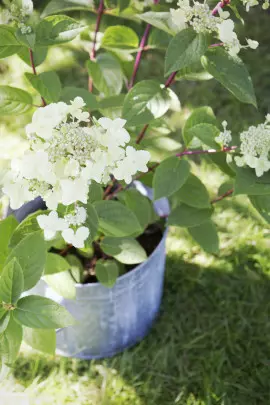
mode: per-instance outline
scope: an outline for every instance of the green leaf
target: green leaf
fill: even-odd
[[[170,107],[171,101],[169,91],[164,86],[153,80],[146,80],[138,83],[129,91],[125,98],[123,108],[123,118],[127,120],[128,125],[132,126],[135,125],[142,125],[148,123],[152,120],[160,117],[164,115]]]
[[[176,193],[172,195],[172,208],[174,208],[182,202],[186,204],[195,208],[207,208],[211,207],[210,200],[208,192],[206,188],[199,178],[194,175],[190,173],[188,178],[184,184]]]
[[[10,216],[5,219],[1,221],[0,222],[0,248],[1,246],[0,253],[0,275],[2,270],[2,269],[7,257],[9,253],[9,245],[12,235],[16,228],[18,224],[18,222],[14,216]]]
[[[61,44],[72,40],[82,31],[87,27],[81,25],[81,23],[67,16],[63,15],[56,15],[47,17],[38,24],[36,28],[36,46],[47,46]]]
[[[49,212],[50,211],[39,210],[34,213],[27,216],[16,228],[11,237],[9,242],[9,246],[10,248],[14,248],[18,243],[28,235],[31,233],[36,232],[41,230],[37,221],[37,216],[45,214]]]
[[[10,316],[11,312],[6,310],[2,307],[0,307],[0,336],[7,328],[10,320],[11,314]]]
[[[260,179],[256,175],[254,169],[248,168],[241,168],[236,166],[236,173],[234,189],[234,195],[244,194],[253,195],[265,195],[270,194],[270,183],[262,183]]]
[[[153,30],[152,28],[147,43],[151,48],[162,49],[166,50],[168,46],[171,39],[171,35],[163,31],[161,31],[158,29],[154,28]]]
[[[82,282],[81,281],[81,277],[83,273],[84,269],[84,267],[81,260],[76,256],[72,254],[68,254],[66,257],[66,259],[70,265],[70,273],[74,280],[75,281],[78,283]],[[82,250],[92,250],[92,254],[91,257],[93,254],[93,247],[91,246],[90,248],[78,249],[78,252],[81,256],[82,254]]]
[[[18,52],[21,48],[21,44],[20,43],[16,37],[16,28],[5,25],[0,25],[0,58],[4,58],[14,54]]]
[[[85,0],[51,0],[46,6],[43,11],[41,15],[42,18],[49,15],[54,14],[61,12],[73,11],[80,10],[85,11],[89,11],[91,8],[89,2],[89,7]]]
[[[202,63],[206,70],[241,102],[251,104],[257,107],[256,98],[251,78],[246,67],[242,61],[238,56],[232,56],[223,49],[217,47],[208,51],[202,59]]]
[[[141,194],[138,190],[134,189],[129,189],[122,192],[118,193],[117,197],[134,213],[138,220],[140,224],[142,229],[145,229],[149,224],[151,220],[152,216],[152,204],[149,199]]]
[[[4,333],[0,337],[0,358],[3,364],[10,365],[15,361],[18,355],[20,348],[22,340],[22,327],[14,321],[13,317],[11,316],[8,326]]]
[[[203,81],[213,79],[213,76],[202,67],[201,61],[200,61],[196,63],[179,71],[178,72],[175,78],[177,80]]]
[[[48,48],[46,47],[35,47],[33,54],[34,63],[36,67],[38,66],[45,61],[48,52]],[[29,54],[29,49],[25,47],[22,47],[20,51],[18,52],[18,56],[29,66],[31,66],[31,60]]]
[[[124,10],[129,6],[130,2],[130,0],[118,0],[119,10],[120,12]]]
[[[194,207],[189,206],[182,203],[176,207],[171,213],[168,218],[168,225],[183,227],[190,227],[197,226],[209,220],[214,210],[210,208],[208,209],[198,209]]]
[[[195,108],[185,123],[183,130],[183,135],[184,141],[186,146],[189,146],[194,136],[197,136],[200,131],[198,130],[202,127],[199,126],[202,124],[207,124],[215,127],[216,125],[216,119],[214,114],[212,108],[206,106],[206,107]]]
[[[100,93],[105,94],[105,96],[110,96],[119,94],[121,92],[123,84],[123,74],[120,65],[118,61],[113,55],[108,53],[98,55],[96,61],[89,60],[87,63],[88,72],[92,79],[95,87],[97,88]]]
[[[194,227],[188,228],[188,231],[192,237],[206,252],[211,254],[218,253],[219,249],[219,240],[217,230],[215,224],[211,221],[207,221],[202,224]]]
[[[88,196],[88,202],[91,203],[102,200],[103,196],[103,190],[102,186],[98,183],[92,180],[92,181],[89,187]]]
[[[136,239],[130,238],[123,238],[105,237],[102,241],[100,246],[104,252],[108,255],[112,256],[120,262],[126,264],[135,264],[144,262],[147,258],[147,254],[143,248]]]
[[[122,107],[124,102],[125,96],[125,94],[118,94],[120,95],[112,96],[99,100],[99,109],[102,110],[117,108]]]
[[[44,72],[38,75],[35,75],[31,73],[25,73],[25,75],[28,80],[34,88],[34,89],[38,91],[41,96],[45,99],[47,103],[53,103],[58,101],[60,97],[62,88],[60,80],[56,72],[52,71],[48,72]]]
[[[103,261],[99,260],[96,264],[95,270],[98,281],[102,284],[107,287],[113,287],[117,279],[119,274],[119,270],[117,264],[113,261],[109,260],[107,261]]]
[[[76,290],[75,281],[73,277],[72,276],[71,271],[67,270],[65,271],[47,275],[46,274],[43,278],[48,285],[58,294],[63,297],[67,299],[75,299],[76,297]]]
[[[142,229],[135,215],[132,211],[122,204],[118,202],[114,201],[106,200],[94,202],[94,207],[96,210],[99,220],[99,230],[107,236],[113,236],[120,237],[129,236],[137,232],[142,232]]]
[[[9,304],[15,304],[20,297],[24,289],[24,276],[21,268],[19,264],[14,257],[4,268],[0,280],[0,301]]]
[[[94,239],[97,233],[99,224],[99,220],[97,212],[94,206],[89,201],[87,205],[88,206],[85,206],[87,213],[87,218],[85,224],[88,228],[90,232],[89,236],[86,242],[92,242]]]
[[[157,168],[154,175],[153,182],[154,196],[154,200],[164,197],[169,197],[174,193],[181,188],[186,181],[189,175],[190,168],[189,164],[186,160],[180,159],[177,157],[173,156],[164,160]]]
[[[235,175],[233,171],[230,167],[227,162],[226,153],[220,152],[222,153],[217,153],[206,155],[205,154],[205,158],[207,158],[212,162],[222,171],[226,174],[232,177],[233,176]]]
[[[270,195],[255,195],[253,196],[249,196],[249,199],[252,204],[254,207],[265,220],[266,222],[270,223]]]
[[[106,30],[102,39],[101,43],[101,47],[106,48],[109,50],[117,49],[126,50],[133,50],[139,47],[139,39],[135,31],[128,27],[124,26],[116,25],[118,26],[109,26]]]
[[[168,47],[165,58],[165,77],[172,73],[179,70],[183,69],[199,62],[201,57],[204,55],[208,47],[208,38],[204,33],[197,34],[193,28],[188,28],[179,32],[171,41]]]
[[[22,114],[29,110],[32,106],[32,96],[27,92],[21,89],[9,86],[0,86],[0,116],[7,115],[13,115]]]
[[[6,263],[8,263],[14,258],[16,258],[20,265],[22,269],[24,276],[24,291],[28,290],[34,287],[41,277],[45,267],[46,259],[46,245],[43,236],[43,232],[39,231],[30,234],[20,241],[10,253],[7,259]]]
[[[54,301],[53,300],[35,295],[30,295],[20,299],[18,302],[17,307],[13,312],[14,319],[21,325],[36,329],[53,329],[66,327],[74,324],[74,319],[71,315],[65,308]]]
[[[135,16],[149,24],[150,24],[155,27],[168,33],[172,35],[174,35],[175,32],[172,26],[171,20],[171,16],[170,12],[154,12],[150,11],[142,14],[138,14]]]
[[[43,329],[33,329],[25,327],[23,329],[23,341],[28,345],[34,349],[50,355],[54,355],[55,354],[56,346],[56,334],[55,330]]]
[[[33,31],[29,33],[22,33],[21,29],[19,27],[15,33],[16,37],[21,44],[29,49],[34,49],[35,43],[35,34]]]
[[[70,266],[68,262],[63,257],[58,254],[50,253],[48,253],[47,256],[46,264],[45,268],[44,275],[49,275],[62,272],[68,270],[69,270]]]
[[[70,87],[66,87],[62,89],[61,100],[67,103],[70,103],[70,101],[79,96],[79,97],[83,98],[84,101],[86,105],[86,107],[93,111],[94,110],[98,109],[99,105],[97,101],[95,96],[84,88]]]
[[[216,127],[210,124],[199,124],[195,126],[188,130],[188,134],[189,138],[197,138],[205,145],[209,146],[210,148],[217,149],[217,150],[222,149],[219,147],[221,146],[216,143],[215,138],[220,134],[220,130]]]

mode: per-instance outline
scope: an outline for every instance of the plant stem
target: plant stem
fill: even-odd
[[[237,146],[234,146],[230,147],[224,147],[220,150],[213,149],[203,150],[187,150],[176,154],[176,155],[174,156],[179,157],[187,155],[207,154],[211,154],[225,152],[229,152],[234,150],[237,149]]]
[[[166,82],[165,85],[166,88],[169,88],[174,81],[175,77],[177,73],[178,72],[173,72],[169,77]]]
[[[37,75],[37,73],[34,61],[34,56],[33,52],[31,48],[29,48],[29,52],[30,60],[34,76],[35,75]],[[42,103],[42,107],[45,107],[47,104],[44,98],[42,97],[41,96]]]
[[[96,57],[96,51],[97,35],[99,31],[102,17],[104,13],[104,0],[100,0],[99,7],[98,7],[96,23],[94,35],[92,50],[91,50],[89,55],[91,61],[94,61]],[[94,91],[93,90],[93,81],[91,77],[89,77],[88,87],[90,92]]]
[[[219,2],[218,3],[214,8],[212,11],[212,15],[216,15],[217,14],[219,9],[222,8],[223,8],[230,3],[230,0],[223,0]]]
[[[130,82],[129,81],[128,88],[129,90],[133,87],[136,77],[140,64],[143,51],[148,39],[151,28],[151,24],[147,24],[142,38],[139,45],[139,50],[136,56],[134,67]]]
[[[213,204],[220,201],[229,196],[234,192],[234,189],[232,188],[222,195],[217,197],[211,201],[211,204]]]

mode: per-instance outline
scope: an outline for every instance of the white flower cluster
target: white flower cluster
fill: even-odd
[[[243,4],[246,8],[247,13],[249,11],[251,7],[253,7],[257,5],[259,5],[259,1],[255,0],[242,0]],[[266,10],[269,8],[269,0],[265,0],[263,4],[262,3],[262,7],[265,11]]]
[[[35,111],[31,123],[25,128],[30,143],[30,147],[21,158],[13,159],[11,163],[11,169],[4,178],[3,192],[10,198],[10,207],[16,209],[26,202],[38,196],[42,197],[49,209],[56,211],[59,204],[66,206],[81,203],[86,204],[88,199],[88,189],[92,180],[105,185],[110,181],[110,173],[118,180],[123,180],[127,183],[132,182],[132,177],[137,171],[148,172],[147,164],[150,159],[149,151],[137,150],[131,146],[127,146],[130,140],[130,135],[124,128],[126,121],[119,118],[112,120],[108,118],[101,118],[89,126],[89,113],[82,110],[85,104],[82,98],[76,97],[69,105],[62,102],[54,103]],[[45,233],[46,238],[52,236],[52,232],[61,231],[65,240],[70,243],[76,236],[72,227],[79,227],[86,219],[86,213],[81,208],[77,208],[74,215],[69,215],[54,222],[57,229],[51,227],[43,220],[41,227],[49,232]],[[85,230],[79,232],[78,238],[87,236]],[[55,218],[56,212],[52,216],[51,223]]]
[[[22,33],[23,34],[27,34],[31,33],[32,29],[31,27],[26,24],[26,21],[33,12],[33,4],[32,0],[16,0],[11,2],[9,9],[7,13],[7,18],[13,21],[16,21]]]
[[[253,49],[257,48],[259,42],[247,38],[247,45],[241,45],[234,30],[234,24],[233,20],[229,19],[230,13],[227,11],[223,11],[221,7],[218,10],[218,16],[213,15],[209,7],[206,3],[207,2],[201,3],[197,1],[193,1],[193,5],[190,5],[190,0],[179,0],[178,3],[179,9],[170,9],[173,24],[178,27],[178,32],[190,26],[198,33],[215,33],[222,42],[223,45],[232,56],[238,54],[241,49],[249,47]]]
[[[240,152],[242,156],[235,157],[235,163],[240,167],[247,165],[252,168],[254,168],[257,176],[261,177],[265,171],[266,173],[270,168],[269,154],[270,150],[270,114],[268,114],[264,123],[257,126],[251,126],[248,130],[241,133],[240,136],[241,143],[240,148]]]
[[[223,121],[222,124],[224,130],[221,132],[220,133],[215,139],[216,142],[223,145],[224,146],[228,146],[232,140],[231,131],[229,130],[227,130],[227,121]]]

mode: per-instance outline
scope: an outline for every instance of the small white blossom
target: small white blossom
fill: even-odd
[[[241,167],[246,165],[254,169],[258,177],[262,176],[264,172],[267,172],[270,168],[269,154],[270,150],[270,126],[267,117],[265,123],[260,124],[256,127],[252,125],[248,130],[241,133],[240,136],[241,143],[240,148],[241,157],[236,157],[235,160],[236,164]]]
[[[148,168],[147,169],[147,164],[150,158],[149,152],[145,151],[138,151],[134,148],[129,145],[126,149],[126,156],[123,160],[119,162],[116,169],[112,172],[117,180],[124,180],[127,184],[131,183],[132,179],[132,175],[133,175],[138,171],[147,172]]]
[[[22,5],[21,3],[22,9],[21,8],[23,15],[28,16],[32,14],[33,12],[33,4],[32,0],[22,0]]]
[[[77,201],[81,201],[83,203],[87,203],[87,198],[88,186],[87,182],[84,179],[80,178],[78,179],[72,180],[68,179],[60,181],[62,192],[62,198],[61,202],[65,205],[69,205]]]
[[[70,225],[77,226],[81,225],[86,221],[87,215],[86,209],[82,207],[76,207],[75,209],[75,213],[73,214],[69,214],[64,217],[64,220],[68,223],[69,227]]]
[[[249,39],[247,39],[248,46],[252,49],[257,49],[258,45],[259,45],[258,41],[253,40]]]
[[[72,101],[68,111],[73,117],[78,119],[80,121],[85,122],[89,122],[89,114],[88,112],[84,112],[83,113],[82,108],[86,105],[84,101],[81,97],[77,97]]]
[[[49,240],[53,239],[58,231],[63,231],[67,229],[68,229],[68,225],[63,218],[58,218],[58,213],[54,211],[53,211],[48,215],[40,215],[37,217],[37,221],[40,227],[40,228],[44,230],[44,234],[45,240]]]
[[[24,203],[30,201],[33,197],[33,195],[30,190],[29,190],[27,181],[24,179],[20,179],[22,180],[16,180],[16,182],[9,181],[5,182],[2,190],[4,194],[5,194],[9,197],[10,201],[10,207],[13,209],[17,209],[21,207]]]
[[[89,229],[86,227],[81,227],[74,231],[74,230],[70,228],[65,230],[62,232],[62,236],[66,242],[73,245],[74,247],[79,248],[83,248],[84,246],[85,241],[88,237],[90,233]]]
[[[224,128],[223,132],[220,132],[220,133],[215,139],[216,142],[222,144],[224,146],[228,146],[232,140],[231,131],[227,130],[227,121],[223,121],[222,124],[223,128]]]
[[[259,4],[260,3],[256,0],[242,0],[247,12],[250,10],[250,7],[253,7]]]

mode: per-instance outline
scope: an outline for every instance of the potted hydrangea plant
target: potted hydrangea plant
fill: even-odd
[[[9,86],[0,86],[0,115],[13,115],[33,111],[32,119],[25,129],[29,147],[22,156],[12,160],[3,178],[2,191],[9,198],[11,210],[24,209],[24,204],[38,197],[42,198],[45,210],[37,210],[18,223],[16,213],[0,221],[0,345],[2,376],[6,374],[17,356],[22,340],[39,350],[52,353],[57,349],[64,355],[85,358],[110,356],[136,343],[145,336],[158,312],[162,293],[165,255],[166,225],[185,227],[196,242],[208,253],[217,254],[219,247],[217,228],[212,218],[215,203],[228,196],[246,194],[256,209],[269,223],[270,192],[269,163],[270,137],[270,116],[260,125],[251,127],[237,136],[227,129],[227,121],[219,125],[211,108],[205,106],[195,109],[186,121],[182,133],[183,147],[174,155],[159,161],[153,159],[147,148],[141,144],[148,132],[157,133],[166,123],[162,117],[180,103],[171,86],[177,80],[216,79],[240,101],[256,106],[256,98],[249,73],[238,55],[242,48],[256,49],[259,43],[249,38],[243,46],[237,37],[233,15],[240,16],[236,5],[224,0],[212,8],[205,2],[181,0],[175,5],[123,0],[94,3],[82,0],[63,2],[51,0],[40,15],[34,12],[32,0],[6,0],[5,24],[0,25],[0,57],[5,58],[17,53],[31,68],[33,72],[24,74],[38,95],[37,103],[28,91]],[[85,42],[90,56],[85,68],[89,74],[88,88],[63,87],[55,71],[38,73],[36,67],[44,61],[49,47],[75,40],[78,46]],[[190,161],[194,155],[207,156],[215,166],[230,177],[230,182],[221,186],[219,194],[211,201],[206,187],[192,171]],[[153,49],[165,50],[165,84],[149,79],[137,82],[137,73],[148,42]],[[77,10],[96,15],[94,35],[88,25],[64,14]],[[120,17],[121,25],[108,25],[103,35],[99,33],[103,14]],[[121,22],[125,19],[146,25],[140,43],[136,32]],[[252,0],[244,0],[238,6],[243,13],[259,3]],[[265,10],[269,4],[266,0],[262,6]]]

